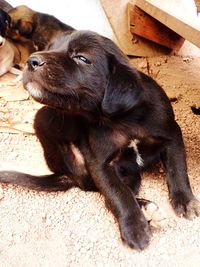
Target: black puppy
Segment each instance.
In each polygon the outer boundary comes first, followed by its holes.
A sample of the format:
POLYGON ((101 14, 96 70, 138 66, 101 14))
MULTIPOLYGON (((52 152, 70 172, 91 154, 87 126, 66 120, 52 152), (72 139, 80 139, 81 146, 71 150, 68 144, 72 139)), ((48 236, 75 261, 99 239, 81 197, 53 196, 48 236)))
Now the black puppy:
POLYGON ((45 105, 36 115, 34 127, 37 135, 43 147, 46 161, 53 174, 39 177, 13 172, 0 172, 0 181, 6 183, 13 183, 33 189, 50 191, 67 190, 76 185, 84 190, 99 190, 104 197, 107 205, 118 221, 122 239, 132 248, 143 249, 148 245, 150 236, 149 226, 138 204, 135 194, 138 190, 140 182, 140 173, 152 164, 160 160, 162 161, 166 171, 170 199, 175 212, 188 218, 192 218, 200 215, 200 204, 193 195, 188 179, 184 147, 181 131, 174 118, 174 114, 170 103, 164 91, 154 80, 130 66, 127 59, 112 41, 93 32, 81 31, 76 31, 68 36, 64 36, 52 47, 53 51, 35 53, 29 58, 23 79, 24 85, 35 100, 45 105), (57 45, 60 49, 56 50, 57 45))
POLYGON ((5 34, 9 24, 11 20, 9 15, 2 9, 0 7, 0 36, 5 37, 5 34))
POLYGON ((18 6, 14 8, 9 11, 9 15, 11 18, 11 23, 9 28, 7 32, 7 35, 12 41, 21 43, 22 45, 27 46, 25 45, 31 46, 33 51, 39 51, 48 50, 50 45, 64 32, 70 34, 75 29, 70 26, 62 22, 55 17, 51 15, 43 13, 38 12, 29 8, 29 7, 22 5, 23 6, 18 6))
POLYGON ((5 37, 5 34, 8 27, 11 21, 11 19, 7 12, 12 9, 12 7, 9 3, 4 0, 0 0, 0 36, 5 37))

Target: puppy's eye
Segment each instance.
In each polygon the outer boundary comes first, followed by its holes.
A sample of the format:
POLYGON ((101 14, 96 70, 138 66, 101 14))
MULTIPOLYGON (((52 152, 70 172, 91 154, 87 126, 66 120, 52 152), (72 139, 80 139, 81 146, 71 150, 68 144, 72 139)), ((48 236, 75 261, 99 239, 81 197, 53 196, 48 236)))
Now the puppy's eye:
POLYGON ((86 64, 91 64, 91 61, 86 58, 87 57, 80 55, 76 55, 78 56, 73 56, 73 59, 76 59, 85 63, 86 64))

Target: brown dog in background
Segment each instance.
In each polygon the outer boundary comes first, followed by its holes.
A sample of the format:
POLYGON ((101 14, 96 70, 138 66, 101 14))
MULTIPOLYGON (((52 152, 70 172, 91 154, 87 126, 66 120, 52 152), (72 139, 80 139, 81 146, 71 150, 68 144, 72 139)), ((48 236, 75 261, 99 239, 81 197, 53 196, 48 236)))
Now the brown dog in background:
POLYGON ((64 33, 69 34, 75 29, 65 24, 53 16, 51 15, 38 12, 35 11, 26 6, 19 6, 14 8, 9 4, 5 1, 0 1, 0 16, 0 25, 2 29, 3 34, 3 38, 2 44, 6 42, 6 46, 0 52, 0 76, 7 72, 11 69, 13 65, 18 65, 19 69, 23 69, 30 54, 37 51, 48 50, 50 46, 54 43, 58 36, 64 33))
POLYGON ((11 18, 9 14, 8 14, 13 8, 9 3, 3 0, 0 0, 0 76, 8 72, 11 72, 15 74, 19 74, 21 72, 15 68, 12 67, 17 66, 19 67, 17 68, 23 68, 29 55, 33 52, 36 50, 32 49, 32 45, 27 45, 26 43, 25 47, 21 42, 16 42, 12 40, 8 34, 9 29, 11 24, 11 18))
POLYGON ((6 1, 2 1, 2 0, 0 2, 0 76, 1 76, 7 72, 12 70, 13 65, 18 62, 19 58, 19 54, 18 51, 12 43, 12 42, 8 40, 5 37, 6 32, 11 20, 10 17, 7 12, 11 9, 12 9, 12 6, 8 3, 6 1))
POLYGON ((15 42, 23 44, 25 46, 29 46, 35 51, 48 50, 49 46, 53 43, 58 36, 64 32, 70 33, 75 30, 71 27, 65 24, 53 16, 51 15, 38 12, 35 11, 26 6, 22 5, 12 9, 8 12, 11 19, 11 23, 7 35, 10 38, 15 42))

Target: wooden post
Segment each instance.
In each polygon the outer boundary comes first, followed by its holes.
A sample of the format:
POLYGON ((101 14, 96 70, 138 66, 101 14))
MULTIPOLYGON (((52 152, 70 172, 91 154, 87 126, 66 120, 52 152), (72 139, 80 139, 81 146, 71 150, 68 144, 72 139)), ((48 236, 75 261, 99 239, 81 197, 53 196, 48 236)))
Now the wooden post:
POLYGON ((200 48, 200 20, 197 15, 196 8, 193 0, 170 1, 150 0, 136 0, 134 4, 145 12, 159 21, 169 28, 177 33, 184 38, 188 40, 200 48))
POLYGON ((184 41, 184 38, 183 38, 179 35, 158 21, 136 6, 129 3, 130 29, 131 33, 135 34, 154 42, 171 49, 174 50, 179 50, 179 49, 182 45, 184 41))

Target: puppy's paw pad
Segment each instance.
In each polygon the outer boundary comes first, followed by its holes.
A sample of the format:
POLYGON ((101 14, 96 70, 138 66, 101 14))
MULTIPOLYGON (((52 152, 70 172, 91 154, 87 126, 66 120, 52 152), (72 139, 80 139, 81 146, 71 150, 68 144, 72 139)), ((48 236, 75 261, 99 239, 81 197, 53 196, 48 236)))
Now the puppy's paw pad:
POLYGON ((151 226, 155 227, 156 228, 163 228, 167 223, 167 217, 163 209, 160 208, 157 204, 153 202, 149 202, 149 203, 142 207, 143 214, 144 212, 145 217, 151 226))
POLYGON ((196 199, 191 200, 187 205, 186 210, 186 216, 187 218, 192 220, 193 219, 196 217, 200 216, 200 202, 196 199))

